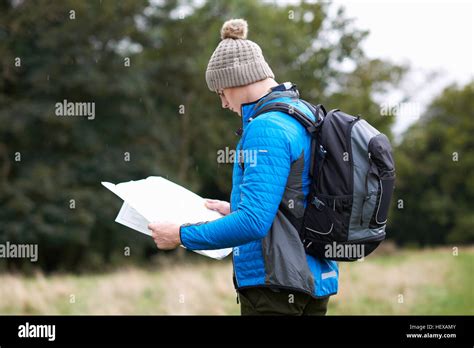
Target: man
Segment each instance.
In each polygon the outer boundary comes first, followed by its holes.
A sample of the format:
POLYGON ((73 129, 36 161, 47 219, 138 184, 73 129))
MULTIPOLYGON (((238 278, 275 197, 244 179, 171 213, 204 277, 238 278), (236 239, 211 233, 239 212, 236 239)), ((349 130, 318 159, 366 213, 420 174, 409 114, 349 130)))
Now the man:
POLYGON ((153 223, 149 226, 159 249, 172 249, 181 244, 192 250, 218 249, 226 247, 233 247, 234 284, 237 290, 242 314, 325 315, 329 297, 337 292, 338 282, 338 270, 336 262, 316 258, 306 254, 293 222, 301 220, 310 184, 309 172, 311 140, 304 127, 289 115, 281 112, 269 112, 252 119, 257 110, 269 102, 286 102, 297 108, 314 120, 313 114, 298 98, 298 90, 290 83, 278 84, 258 45, 247 39, 247 21, 240 19, 233 19, 225 23, 221 30, 221 41, 211 57, 206 72, 206 79, 209 89, 220 96, 223 108, 231 109, 242 118, 241 139, 236 147, 241 159, 234 164, 231 203, 208 199, 206 206, 219 212, 225 216, 214 221, 179 226, 167 223, 153 223))

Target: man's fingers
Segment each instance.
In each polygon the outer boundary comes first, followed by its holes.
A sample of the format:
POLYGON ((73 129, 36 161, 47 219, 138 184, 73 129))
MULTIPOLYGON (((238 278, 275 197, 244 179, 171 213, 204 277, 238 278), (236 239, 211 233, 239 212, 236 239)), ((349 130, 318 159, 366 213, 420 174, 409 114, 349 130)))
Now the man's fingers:
POLYGON ((206 204, 216 204, 220 202, 219 200, 211 199, 206 199, 205 202, 206 200, 206 204))
POLYGON ((151 235, 152 237, 155 241, 156 242, 159 236, 158 234, 159 232, 157 230, 153 229, 151 229, 151 235))
POLYGON ((217 200, 206 200, 205 204, 207 208, 212 209, 218 209, 220 207, 221 203, 221 201, 217 200))
POLYGON ((158 231, 162 228, 163 222, 153 222, 148 224, 148 229, 152 230, 156 230, 158 231))

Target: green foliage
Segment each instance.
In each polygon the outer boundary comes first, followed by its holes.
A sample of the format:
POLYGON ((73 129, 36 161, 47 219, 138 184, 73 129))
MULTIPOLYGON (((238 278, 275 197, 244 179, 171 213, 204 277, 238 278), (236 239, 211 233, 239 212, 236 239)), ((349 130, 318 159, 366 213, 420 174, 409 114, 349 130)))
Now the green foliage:
POLYGON ((395 198, 403 200, 403 209, 394 206, 391 233, 398 242, 411 242, 416 241, 421 244, 460 243, 474 243, 474 183, 472 179, 474 175, 473 137, 474 125, 472 119, 474 107, 474 81, 464 87, 450 86, 438 97, 433 102, 421 120, 407 131, 402 144, 396 150, 397 178, 395 198))
MULTIPOLYGON (((232 164, 217 164, 217 151, 226 147, 233 148, 239 139, 234 133, 241 120, 229 111, 221 109, 219 98, 207 89, 205 78, 207 62, 218 43, 220 28, 225 19, 243 17, 249 21, 249 39, 259 43, 279 82, 291 81, 297 84, 304 98, 314 103, 322 102, 330 107, 339 107, 353 114, 360 113, 382 130, 388 131, 392 119, 377 117, 380 113, 372 95, 395 87, 404 73, 404 68, 366 57, 359 46, 368 32, 357 30, 341 9, 335 18, 328 17, 329 3, 304 3, 297 7, 248 0, 208 1, 196 8, 194 1, 167 1, 150 3, 146 1, 2 1, 0 6, 0 242, 39 243, 39 265, 47 270, 93 268, 119 260, 129 262, 122 254, 125 247, 131 247, 131 257, 141 261, 157 251, 152 241, 113 222, 121 202, 100 185, 101 181, 121 182, 156 175, 164 176, 209 197, 228 199, 230 193, 232 164), (95 102, 96 119, 54 116, 55 104, 64 101, 95 102), (338 66, 351 61, 356 68, 353 72, 342 71, 338 66), (179 15, 183 9, 188 11, 184 19, 179 15), (21 66, 15 66, 16 57, 21 58, 21 66), (124 161, 125 153, 130 153, 130 161, 124 161), (125 65, 125 58, 130 58, 130 67, 125 65), (17 154, 21 154, 21 161, 14 161, 17 154), (76 207, 71 210, 71 199, 76 207)), ((462 228, 470 228, 467 220, 462 228)))

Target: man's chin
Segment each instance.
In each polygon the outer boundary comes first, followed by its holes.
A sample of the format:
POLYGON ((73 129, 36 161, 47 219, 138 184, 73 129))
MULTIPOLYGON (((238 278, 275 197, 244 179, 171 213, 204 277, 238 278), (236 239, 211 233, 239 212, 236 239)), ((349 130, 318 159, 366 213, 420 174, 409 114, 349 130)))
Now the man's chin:
POLYGON ((230 109, 231 111, 235 113, 240 117, 241 117, 241 115, 240 111, 237 111, 233 109, 230 109))

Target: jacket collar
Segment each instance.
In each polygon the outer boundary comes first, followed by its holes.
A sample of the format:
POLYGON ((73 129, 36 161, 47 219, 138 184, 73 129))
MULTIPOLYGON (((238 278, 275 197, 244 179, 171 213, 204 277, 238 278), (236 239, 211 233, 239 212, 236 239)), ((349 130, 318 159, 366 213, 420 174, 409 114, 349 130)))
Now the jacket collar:
POLYGON ((237 135, 241 136, 243 132, 252 119, 252 117, 261 106, 265 103, 269 101, 278 97, 288 96, 288 93, 277 93, 280 92, 286 92, 293 91, 297 94, 292 96, 299 96, 298 92, 295 85, 290 82, 286 82, 271 88, 268 93, 257 100, 247 103, 241 104, 241 109, 242 127, 237 130, 236 133, 237 135))

